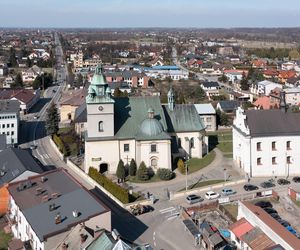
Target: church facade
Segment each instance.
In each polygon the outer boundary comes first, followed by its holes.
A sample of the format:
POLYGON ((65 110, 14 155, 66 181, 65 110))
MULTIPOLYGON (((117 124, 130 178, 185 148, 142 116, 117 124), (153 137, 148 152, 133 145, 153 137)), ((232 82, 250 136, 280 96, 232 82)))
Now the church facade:
POLYGON ((110 173, 115 173, 120 159, 126 164, 130 163, 131 159, 135 160, 138 166, 143 161, 155 171, 159 168, 166 168, 171 170, 174 160, 178 157, 193 157, 202 158, 203 152, 203 141, 205 130, 200 118, 194 106, 186 104, 182 105, 176 105, 174 101, 174 94, 171 88, 168 94, 168 105, 162 105, 158 96, 115 98, 111 97, 111 92, 103 73, 102 67, 98 66, 96 69, 86 97, 86 117, 85 154, 85 170, 87 173, 90 167, 96 168, 102 173, 107 171, 110 173))

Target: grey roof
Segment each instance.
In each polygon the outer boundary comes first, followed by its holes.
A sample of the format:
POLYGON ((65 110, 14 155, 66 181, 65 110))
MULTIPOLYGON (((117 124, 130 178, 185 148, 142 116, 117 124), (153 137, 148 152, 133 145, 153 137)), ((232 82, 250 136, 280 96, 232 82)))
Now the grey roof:
POLYGON ((0 100, 0 113, 18 113, 20 108, 20 106, 19 101, 15 100, 0 100))
POLYGON ((74 118, 74 122, 77 123, 82 123, 87 122, 87 114, 86 103, 83 103, 82 105, 77 108, 76 107, 74 118))
POLYGON ((248 126, 250 130, 250 134, 252 137, 273 136, 300 135, 300 113, 284 112, 278 109, 271 110, 250 110, 244 111, 247 117, 246 121, 248 126))
POLYGON ((199 115, 210 114, 216 114, 216 110, 214 108, 211 103, 205 103, 203 104, 194 104, 195 107, 199 115))
POLYGON ((219 101, 219 104, 223 111, 232 111, 236 109, 240 106, 240 103, 237 101, 232 100, 228 101, 229 100, 225 100, 223 101, 219 101))
POLYGON ((119 88, 120 89, 125 89, 130 90, 130 87, 128 83, 126 82, 110 82, 109 85, 110 88, 113 89, 119 88))
POLYGON ((219 83, 217 82, 205 82, 201 84, 203 87, 208 88, 212 88, 213 87, 218 88, 219 87, 219 83))
POLYGON ((183 104, 179 105, 176 104, 173 111, 171 111, 168 107, 168 105, 162 105, 166 119, 168 127, 168 132, 191 132, 204 130, 204 126, 200 118, 194 105, 192 104, 183 104))
POLYGON ((104 72, 104 75, 107 77, 115 77, 132 78, 134 76, 138 77, 142 77, 146 75, 143 73, 142 73, 135 71, 125 70, 123 71, 110 71, 104 72))
POLYGON ((52 236, 68 230, 72 227, 91 218, 108 211, 106 207, 97 200, 85 189, 78 183, 64 170, 61 169, 57 169, 41 175, 29 178, 33 186, 18 192, 18 188, 22 183, 25 184, 29 182, 27 180, 10 184, 8 189, 10 194, 23 214, 30 225, 37 235, 41 242, 52 236), (55 225, 55 216, 59 213, 61 217, 61 223, 55 225), (55 210, 49 212, 49 205, 55 203, 55 210), (37 187, 44 191, 41 195, 37 194, 37 187), (73 216, 73 211, 76 210, 79 214, 78 218, 73 216), (47 201, 43 200, 43 196, 47 195, 51 198, 47 201), (42 176, 46 177, 46 181, 42 182, 40 177, 42 176), (53 197, 54 192, 58 194, 57 197, 53 197))
POLYGON ((4 176, 0 177, 0 186, 1 186, 5 183, 9 183, 16 178, 26 171, 29 171, 37 173, 41 173, 44 171, 41 167, 34 159, 30 154, 28 151, 20 149, 14 148, 9 148, 0 152, 0 170, 4 172, 5 172, 4 176))

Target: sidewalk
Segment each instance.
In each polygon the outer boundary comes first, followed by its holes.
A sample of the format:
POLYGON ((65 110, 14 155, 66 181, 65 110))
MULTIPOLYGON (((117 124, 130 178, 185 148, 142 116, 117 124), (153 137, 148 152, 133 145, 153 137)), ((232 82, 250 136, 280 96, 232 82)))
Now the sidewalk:
MULTIPOLYGON (((200 180, 219 179, 225 179, 225 170, 226 172, 226 178, 230 180, 235 180, 240 179, 240 175, 232 166, 232 159, 225 158, 222 153, 217 147, 213 150, 216 155, 212 163, 200 170, 191 174, 187 177, 189 185, 190 185, 200 180)), ((138 183, 128 182, 129 185, 133 186, 135 191, 150 191, 155 192, 159 191, 159 188, 164 191, 167 187, 171 191, 176 191, 184 187, 186 182, 186 176, 181 174, 177 172, 177 175, 175 179, 168 181, 164 181, 149 183, 138 183)))

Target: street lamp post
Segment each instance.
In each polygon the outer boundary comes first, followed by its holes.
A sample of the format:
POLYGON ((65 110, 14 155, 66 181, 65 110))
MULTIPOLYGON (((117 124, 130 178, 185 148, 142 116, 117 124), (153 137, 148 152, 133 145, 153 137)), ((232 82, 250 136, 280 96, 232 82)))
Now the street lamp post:
POLYGON ((224 170, 224 182, 226 182, 227 178, 227 171, 226 173, 227 169, 226 168, 222 169, 224 170))
POLYGON ((185 170, 186 174, 186 179, 185 177, 186 181, 185 179, 186 183, 186 192, 188 189, 188 182, 187 178, 188 170, 188 164, 187 166, 188 157, 185 162, 185 168, 186 172, 185 170))

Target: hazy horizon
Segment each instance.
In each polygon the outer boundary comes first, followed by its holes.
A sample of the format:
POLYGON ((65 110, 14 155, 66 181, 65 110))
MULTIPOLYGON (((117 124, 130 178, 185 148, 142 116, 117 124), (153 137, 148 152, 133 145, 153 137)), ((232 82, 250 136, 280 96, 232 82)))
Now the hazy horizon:
POLYGON ((167 0, 163 1, 153 0, 151 2, 143 0, 88 0, 84 1, 78 0, 0 0, 0 7, 1 11, 0 22, 0 27, 13 28, 293 28, 300 27, 300 5, 297 0, 288 0, 284 2, 277 0, 265 0, 261 1, 257 0, 248 1, 234 0, 210 0, 209 2, 202 0, 167 0))

